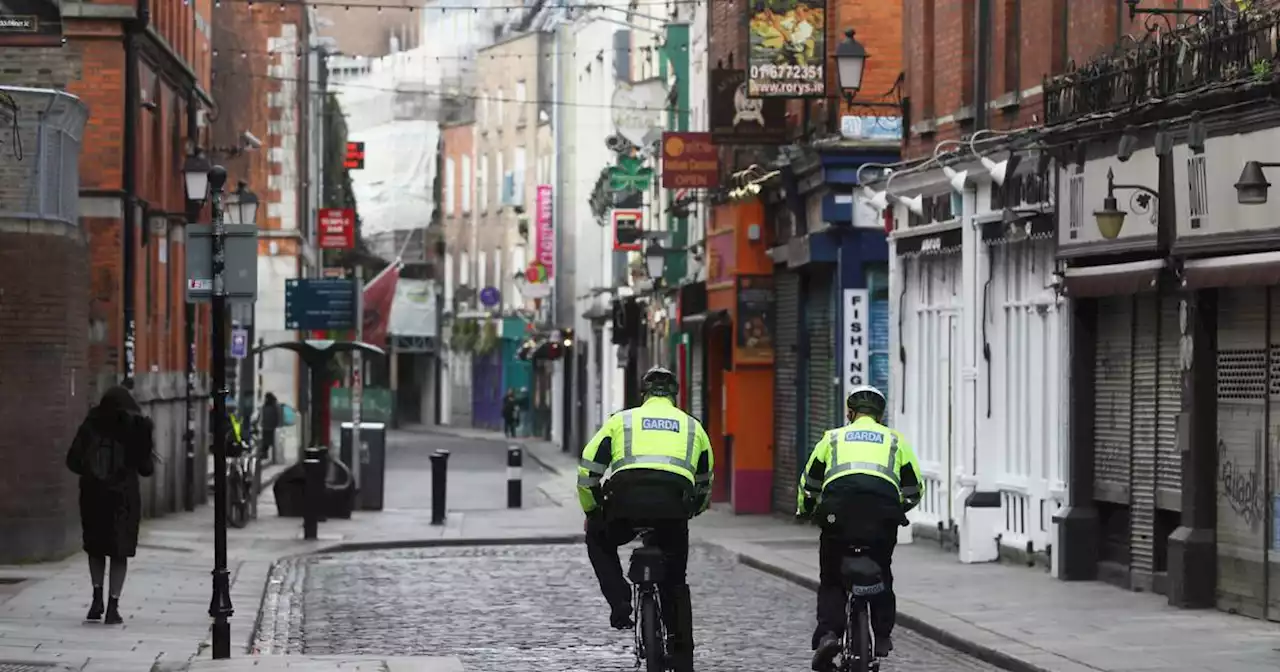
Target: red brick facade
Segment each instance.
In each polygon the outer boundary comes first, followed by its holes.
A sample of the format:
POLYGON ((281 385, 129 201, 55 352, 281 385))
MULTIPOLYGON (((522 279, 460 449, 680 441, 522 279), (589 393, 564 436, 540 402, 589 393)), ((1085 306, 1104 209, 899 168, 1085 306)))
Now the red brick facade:
MULTIPOLYGON (((1039 124, 1043 115, 1040 89, 1044 77, 1061 73, 1114 47, 1122 34, 1137 34, 1145 30, 1143 15, 1130 22, 1127 5, 1111 0, 991 0, 993 21, 989 65, 988 127, 995 129, 1013 129, 1039 124)), ((931 155, 937 143, 973 133, 972 122, 957 122, 956 117, 970 117, 974 103, 977 0, 902 0, 906 93, 910 101, 910 135, 903 156, 908 159, 931 155)), ((1143 8, 1205 8, 1209 0, 1143 0, 1143 8)))

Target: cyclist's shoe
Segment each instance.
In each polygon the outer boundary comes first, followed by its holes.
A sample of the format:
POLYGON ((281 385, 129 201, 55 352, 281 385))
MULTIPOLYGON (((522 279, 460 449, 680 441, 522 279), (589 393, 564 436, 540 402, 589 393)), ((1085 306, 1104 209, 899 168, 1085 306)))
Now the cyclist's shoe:
POLYGON ((841 644, 840 637, 834 633, 826 633, 821 637, 816 648, 812 661, 811 669, 817 672, 830 672, 833 668, 834 659, 841 649, 841 644))
POLYGON ((632 610, 629 604, 624 607, 611 609, 610 622, 611 627, 620 630, 632 629, 636 626, 632 618, 632 610))
POLYGON ((887 636, 882 638, 876 638, 874 649, 875 656, 879 658, 887 657, 893 649, 893 645, 891 637, 887 636))

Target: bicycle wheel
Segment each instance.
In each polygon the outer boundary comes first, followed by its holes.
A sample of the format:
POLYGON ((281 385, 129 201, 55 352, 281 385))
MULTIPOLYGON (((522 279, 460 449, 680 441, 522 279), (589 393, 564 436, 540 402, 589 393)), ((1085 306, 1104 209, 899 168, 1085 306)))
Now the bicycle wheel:
POLYGON ((871 662, 873 658, 870 624, 868 607, 864 604, 859 604, 853 613, 852 632, 847 634, 844 658, 842 668, 848 672, 869 672, 872 668, 871 662))
POLYGON ((228 474, 227 491, 227 498, 228 504, 227 519, 230 526, 239 529, 244 528, 247 524, 248 513, 242 478, 239 473, 228 474))
POLYGON ((646 667, 646 672, 665 672, 665 643, 662 638, 659 622, 660 615, 657 601, 653 593, 642 593, 640 599, 640 618, 642 641, 646 667))

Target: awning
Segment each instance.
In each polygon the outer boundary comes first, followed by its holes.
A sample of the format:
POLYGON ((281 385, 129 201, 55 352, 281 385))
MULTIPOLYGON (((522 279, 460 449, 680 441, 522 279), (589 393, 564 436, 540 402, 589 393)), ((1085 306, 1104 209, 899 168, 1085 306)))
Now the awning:
POLYGON ((1229 256, 1188 260, 1184 262, 1182 270, 1182 287, 1188 289, 1249 286, 1270 286, 1280 284, 1280 252, 1263 252, 1229 256))
POLYGON ((1098 297, 1129 295, 1156 290, 1160 273, 1167 263, 1163 260, 1147 260, 1143 261, 1086 267, 1070 267, 1065 271, 1064 278, 1067 293, 1073 297, 1098 297))

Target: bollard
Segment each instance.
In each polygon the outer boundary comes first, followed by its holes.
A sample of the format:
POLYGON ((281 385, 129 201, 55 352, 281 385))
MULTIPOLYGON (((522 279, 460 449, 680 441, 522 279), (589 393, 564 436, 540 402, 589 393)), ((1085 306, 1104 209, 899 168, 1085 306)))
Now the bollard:
POLYGON ((507 460, 507 508, 522 508, 522 472, 523 450, 520 446, 512 445, 508 447, 507 460))
POLYGON ((446 511, 447 465, 450 452, 439 448, 430 458, 432 465, 432 494, 431 525, 441 525, 445 523, 446 511))
POLYGON ((326 448, 319 446, 305 448, 303 461, 305 479, 304 502, 304 540, 316 540, 318 536, 318 524, 322 507, 324 480, 324 463, 323 456, 326 448))

